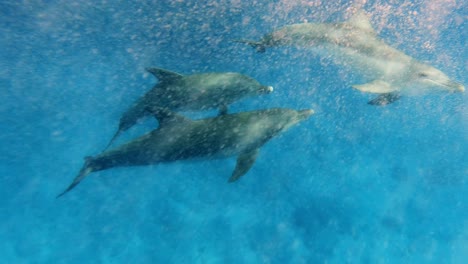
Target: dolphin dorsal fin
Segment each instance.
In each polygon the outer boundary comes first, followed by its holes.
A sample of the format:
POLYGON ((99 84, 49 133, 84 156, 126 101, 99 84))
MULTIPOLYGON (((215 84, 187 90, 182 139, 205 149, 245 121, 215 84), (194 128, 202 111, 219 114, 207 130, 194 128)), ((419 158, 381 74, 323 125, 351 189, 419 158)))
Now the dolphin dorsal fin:
POLYGON ((158 68, 146 68, 147 71, 155 76, 159 81, 164 82, 171 82, 175 80, 177 80, 183 77, 184 76, 178 73, 169 71, 164 69, 158 68))
POLYGON ((146 110, 147 111, 153 115, 158 121, 159 125, 159 127, 165 126, 170 123, 177 123, 192 122, 192 120, 182 115, 176 113, 164 108, 154 107, 147 107, 146 110))
POLYGON ((369 16, 362 10, 360 10, 350 18, 347 22, 349 24, 357 28, 359 28, 366 31, 374 33, 375 31, 371 24, 369 16))

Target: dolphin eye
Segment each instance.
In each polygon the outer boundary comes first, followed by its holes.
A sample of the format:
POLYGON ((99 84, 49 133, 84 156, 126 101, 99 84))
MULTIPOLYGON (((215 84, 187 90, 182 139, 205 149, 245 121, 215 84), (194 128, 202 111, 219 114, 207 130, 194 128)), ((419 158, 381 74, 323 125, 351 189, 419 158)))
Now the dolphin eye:
POLYGON ((424 73, 418 73, 418 77, 423 78, 429 77, 428 76, 428 75, 424 73))

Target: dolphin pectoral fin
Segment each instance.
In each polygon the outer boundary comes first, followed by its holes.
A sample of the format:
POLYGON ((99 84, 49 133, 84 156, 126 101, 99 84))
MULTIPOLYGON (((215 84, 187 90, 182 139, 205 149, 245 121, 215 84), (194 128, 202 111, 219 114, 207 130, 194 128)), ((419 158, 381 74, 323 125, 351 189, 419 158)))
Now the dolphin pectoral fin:
POLYGON ((401 98, 401 94, 397 92, 392 92, 390 93, 385 93, 380 95, 374 99, 368 102, 368 104, 373 105, 382 106, 390 104, 400 99, 401 98))
POLYGON ((388 83, 384 81, 379 80, 375 80, 375 81, 368 83, 360 85, 353 85, 352 87, 362 92, 376 93, 381 94, 390 93, 395 91, 397 90, 388 83))
POLYGON ((59 198, 71 190, 83 180, 86 176, 92 172, 93 172, 93 170, 90 166, 89 168, 90 161, 93 159, 91 157, 87 157, 84 159, 86 159, 85 163, 83 167, 73 181, 63 192, 56 196, 56 198, 59 198))
POLYGON ((266 50, 266 46, 261 42, 254 41, 241 39, 236 39, 238 40, 233 40, 233 42, 240 43, 242 43, 247 44, 256 49, 256 51, 260 53, 264 53, 266 50))
POLYGON ((233 182, 237 180, 248 172, 253 165, 259 152, 259 148, 254 150, 240 154, 237 160, 237 163, 234 171, 229 179, 229 182, 233 182))
POLYGON ((219 113, 218 114, 219 116, 228 114, 228 107, 226 105, 222 105, 219 109, 219 113))
POLYGON ((147 107, 146 109, 149 113, 153 114, 156 119, 157 119, 159 123, 159 127, 166 126, 167 124, 174 123, 193 122, 189 118, 166 109, 157 107, 147 107))
POLYGON ((159 80, 162 82, 173 82, 171 81, 177 80, 183 77, 183 75, 163 69, 159 68, 146 68, 147 71, 152 74, 159 80))

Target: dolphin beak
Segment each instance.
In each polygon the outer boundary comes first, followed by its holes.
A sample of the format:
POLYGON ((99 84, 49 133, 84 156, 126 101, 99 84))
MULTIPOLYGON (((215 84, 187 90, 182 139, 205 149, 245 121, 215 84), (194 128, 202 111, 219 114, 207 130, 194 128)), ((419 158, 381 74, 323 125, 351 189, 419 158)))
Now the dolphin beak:
POLYGON ((299 113, 300 119, 305 119, 307 118, 313 114, 314 114, 314 110, 310 109, 307 109, 298 111, 299 113))
POLYGON ((260 90, 261 93, 270 93, 274 91, 272 90, 274 90, 272 86, 262 86, 260 90))
POLYGON ((463 92, 465 91, 465 87, 460 83, 452 81, 446 81, 441 84, 447 87, 451 88, 456 92, 463 92))
POLYGON ((450 80, 444 81, 441 82, 428 79, 430 81, 436 84, 436 85, 443 86, 448 88, 452 91, 457 92, 463 92, 465 91, 465 87, 460 83, 453 81, 450 80))
POLYGON ((459 83, 455 83, 457 84, 456 89, 456 91, 460 92, 464 92, 465 91, 465 87, 461 84, 459 83))

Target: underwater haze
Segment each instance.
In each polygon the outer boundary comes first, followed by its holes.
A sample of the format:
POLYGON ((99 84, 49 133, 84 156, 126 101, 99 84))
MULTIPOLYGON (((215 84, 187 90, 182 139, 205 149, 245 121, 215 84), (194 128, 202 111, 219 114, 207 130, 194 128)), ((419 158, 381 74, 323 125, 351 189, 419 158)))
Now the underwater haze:
MULTIPOLYGON (((403 98, 385 106, 368 105, 376 95, 353 89, 352 85, 366 83, 362 73, 305 47, 289 46, 270 47, 263 54, 235 39, 259 40, 266 34, 284 26, 299 23, 333 23, 346 21, 361 9, 367 13, 378 37, 390 46, 442 71, 453 80, 468 86, 467 1, 445 0, 369 0, 346 1, 294 0, 256 1, 224 0, 80 1, 2 0, 0 4, 0 222, 0 263, 468 263, 468 115, 466 94, 437 91, 403 98), (95 156, 103 150, 117 128, 122 113, 159 81, 146 71, 146 67, 157 67, 184 74, 211 72, 239 72, 275 88, 272 93, 238 101, 229 107, 230 113, 277 107, 296 109, 312 108, 316 113, 262 146, 256 162, 247 174, 234 183, 227 183, 236 164, 236 158, 195 161, 180 161, 148 166, 115 168, 91 174, 62 198, 55 199, 72 181, 83 165, 85 156, 95 156)), ((119 145, 156 128, 159 124, 152 118, 146 118, 120 136, 114 144, 119 145)), ((194 119, 216 116, 217 110, 181 113, 194 119)))

